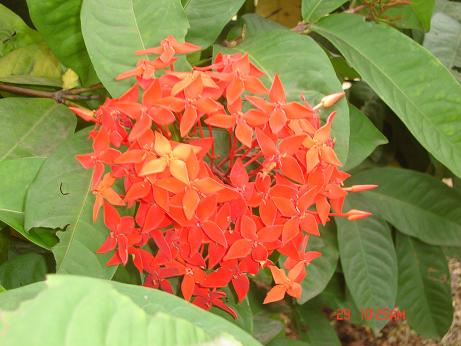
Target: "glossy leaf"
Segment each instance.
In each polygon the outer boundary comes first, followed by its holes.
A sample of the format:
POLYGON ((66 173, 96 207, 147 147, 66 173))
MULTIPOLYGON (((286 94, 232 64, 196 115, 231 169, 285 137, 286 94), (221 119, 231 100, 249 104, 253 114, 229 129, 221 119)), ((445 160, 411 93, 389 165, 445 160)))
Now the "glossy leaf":
MULTIPOLYGON (((311 37, 298 35, 283 27, 272 25, 264 25, 264 20, 257 15, 245 15, 245 21, 249 23, 245 40, 234 48, 234 51, 248 53, 252 61, 271 78, 277 72, 285 87, 288 99, 298 99, 302 92, 313 106, 317 104, 323 96, 341 91, 341 87, 327 56, 311 37), (269 30, 262 30, 258 28, 273 28, 269 30), (251 28, 257 29, 252 32, 251 28)), ((335 150, 343 163, 347 158, 349 137, 349 116, 346 101, 342 100, 327 112, 337 111, 337 115, 333 123, 333 135, 336 139, 335 150)), ((215 46, 219 50, 225 49, 215 46)))
POLYGON ((321 237, 310 237, 308 248, 309 251, 318 251, 322 253, 322 255, 311 262, 307 268, 307 274, 302 283, 303 290, 301 298, 297 300, 301 304, 305 303, 322 292, 325 288, 336 270, 338 259, 338 249, 336 233, 334 225, 330 224, 328 226, 320 228, 321 237))
POLYGON ((457 175, 461 176, 461 158, 459 154, 461 150, 461 86, 438 60, 427 51, 405 35, 386 25, 367 22, 359 16, 347 14, 331 15, 312 26, 313 30, 326 38, 336 46, 350 64, 403 121, 410 131, 425 148, 457 175))
POLYGON ((110 254, 96 254, 96 251, 104 241, 108 232, 101 218, 94 224, 92 220, 92 209, 94 201, 94 197, 90 190, 91 171, 85 170, 75 158, 75 154, 90 152, 91 145, 87 138, 89 132, 85 130, 78 133, 62 144, 62 146, 46 160, 34 182, 30 187, 27 195, 25 207, 25 227, 27 231, 33 227, 66 228, 56 234, 61 241, 52 250, 56 260, 56 273, 76 274, 110 279, 116 270, 116 266, 106 267, 106 262, 110 259, 110 254))
POLYGON ((3 184, 0 184, 0 220, 15 230, 27 239, 40 246, 48 249, 55 243, 53 234, 49 231, 38 234, 35 232, 27 232, 24 228, 24 201, 28 187, 32 183, 45 159, 41 157, 30 157, 28 158, 23 158, 0 161, 0 180, 3 184))
POLYGON ((113 97, 120 96, 129 86, 133 84, 135 80, 116 81, 115 77, 122 72, 133 69, 140 58, 147 58, 147 56, 136 56, 135 51, 156 46, 160 41, 169 35, 173 35, 177 40, 182 40, 185 36, 189 25, 180 0, 87 0, 82 3, 81 18, 82 32, 89 55, 99 78, 113 97))
POLYGON ((0 160, 11 158, 28 157, 35 156, 46 157, 56 149, 67 137, 73 133, 76 125, 76 118, 66 107, 48 99, 18 98, 5 98, 0 100, 0 117, 2 120, 2 125, 0 128, 0 160))
POLYGON ((245 1, 243 0, 187 0, 184 6, 185 11, 190 24, 190 28, 185 39, 188 41, 201 46, 205 48, 211 45, 216 39, 224 27, 240 9, 245 1))
POLYGON ((406 234, 417 238, 427 243, 435 245, 461 246, 461 193, 447 186, 440 181, 428 175, 408 170, 396 168, 375 168, 355 174, 352 178, 346 181, 349 186, 360 181, 360 184, 378 184, 377 190, 363 192, 353 198, 361 200, 366 209, 385 219, 406 234))
MULTIPOLYGON (((193 324, 195 328, 205 331, 206 337, 211 338, 216 342, 218 337, 224 337, 230 344, 259 345, 252 337, 232 324, 217 316, 201 309, 179 298, 161 291, 144 287, 124 284, 116 282, 99 280, 86 277, 54 275, 48 277, 46 284, 38 283, 23 287, 17 290, 4 292, 0 296, 0 309, 12 312, 10 316, 21 313, 24 306, 42 305, 42 301, 50 299, 53 303, 42 310, 50 312, 50 319, 57 312, 59 307, 62 315, 58 316, 65 322, 66 316, 70 316, 72 310, 77 314, 89 311, 97 317, 106 318, 104 314, 114 315, 114 322, 125 315, 135 318, 129 312, 136 310, 136 314, 142 316, 147 320, 158 314, 168 315, 173 320, 179 319, 183 321, 185 326, 193 324), (79 299, 82 309, 74 310, 79 299), (121 313, 117 308, 121 303, 125 309, 121 313), (106 310, 112 306, 114 310, 106 310)), ((122 331, 121 338, 131 333, 131 328, 136 328, 137 323, 131 324, 129 318, 122 327, 112 329, 114 333, 122 331)), ((88 323, 85 327, 97 333, 102 333, 106 330, 97 322, 88 323)), ((155 345, 160 344, 163 336, 175 337, 167 328, 163 334, 157 330, 155 345)), ((83 325, 76 330, 82 335, 76 337, 85 337, 83 325)), ((178 337, 184 334, 179 325, 176 331, 178 337)), ((177 344, 173 338, 166 345, 177 344)), ((46 328, 46 336, 50 338, 49 328, 46 328)), ((86 319, 92 319, 91 314, 85 314, 86 319)), ((59 318, 56 324, 50 324, 54 326, 59 325, 59 318)), ((145 330, 136 333, 145 334, 145 330)), ((92 344, 95 342, 83 343, 78 344, 92 344)), ((39 331, 38 327, 34 332, 39 331)), ((142 321, 138 324, 143 325, 142 321)), ((77 323, 85 323, 81 321, 77 323)))
POLYGON ((396 245, 399 268, 399 286, 397 302, 400 310, 406 310, 406 317, 409 324, 419 335, 438 339, 443 337, 450 327, 453 316, 453 310, 450 286, 450 275, 446 258, 442 250, 438 247, 428 245, 401 233, 397 233, 396 245))
POLYGON ((318 21, 322 17, 327 15, 348 1, 346 0, 302 0, 302 14, 304 21, 311 23, 318 21))
POLYGON ((378 146, 388 143, 386 138, 374 125, 365 114, 361 112, 354 106, 350 104, 349 107, 351 135, 350 138, 348 159, 341 169, 345 170, 349 170, 355 167, 365 160, 374 150, 378 146))
MULTIPOLYGON (((393 309, 397 293, 397 260, 389 226, 383 221, 375 217, 370 217, 365 219, 353 222, 340 218, 336 219, 338 230, 338 242, 341 262, 346 282, 354 301, 359 309, 364 308, 388 308, 393 309)), ((368 322, 375 332, 379 331, 387 322, 373 319, 368 322)), ((358 207, 348 195, 349 200, 345 205, 346 210, 358 207)))
MULTIPOLYGON (((433 53, 452 73, 461 82, 461 75, 460 71, 461 65, 461 25, 460 21, 453 18, 451 12, 436 12, 432 18, 431 31, 424 36, 424 47, 433 53)), ((461 12, 461 4, 452 3, 458 6, 458 11, 461 12)))
POLYGON ((95 74, 85 47, 80 25, 80 11, 83 0, 50 0, 46 1, 38 0, 28 0, 27 3, 30 15, 36 28, 43 36, 48 45, 60 60, 62 63, 76 71, 83 83, 92 82, 96 82, 95 74))
POLYGON ((36 253, 26 253, 12 258, 0 266, 0 285, 9 290, 30 284, 35 282, 44 280, 47 272, 46 262, 43 256, 36 253))

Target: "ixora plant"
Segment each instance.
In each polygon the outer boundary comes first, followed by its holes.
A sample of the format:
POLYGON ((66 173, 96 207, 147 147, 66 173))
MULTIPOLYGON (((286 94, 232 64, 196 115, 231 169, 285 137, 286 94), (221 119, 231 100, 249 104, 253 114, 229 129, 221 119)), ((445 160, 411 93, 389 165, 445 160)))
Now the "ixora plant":
POLYGON ((461 256, 461 106, 460 65, 461 3, 447 0, 46 0, 16 0, 0 6, 0 346, 119 345, 249 345, 288 346, 393 343, 385 338, 403 329, 413 340, 396 340, 400 344, 424 344, 427 338, 458 345, 457 324, 458 267, 461 256))
POLYGON ((170 35, 157 47, 136 51, 137 55, 154 54, 154 60, 141 59, 134 69, 119 75, 118 80, 135 77, 137 82, 120 97, 108 100, 95 111, 70 107, 79 117, 96 124, 90 135, 93 142, 93 152, 76 156, 84 168, 93 168, 91 187, 95 197, 93 220, 97 219, 101 206, 104 211, 104 223, 111 232, 97 252, 104 253, 115 250, 107 265, 126 265, 130 254, 138 271, 146 274, 144 285, 173 293, 175 289, 169 279, 181 277, 180 292, 184 298, 207 310, 216 305, 237 319, 237 315, 223 300, 227 294, 220 289, 231 284, 240 302, 247 296, 250 286, 248 276, 255 275, 263 268, 270 268, 275 285, 267 294, 264 304, 280 300, 287 294, 300 299, 307 265, 322 253, 307 250, 309 238, 321 236, 317 224, 325 224, 334 216, 357 220, 367 217, 370 213, 354 209, 342 212, 347 193, 374 189, 376 185, 341 186, 350 175, 338 169, 341 164, 335 153, 330 131, 335 112, 331 113, 323 126, 316 110, 330 107, 344 96, 344 92, 325 96, 314 108, 303 98, 302 102, 287 101, 283 85, 276 74, 269 90, 260 79, 265 74, 250 61, 248 54, 218 54, 211 65, 198 67, 189 72, 177 72, 174 67, 178 55, 199 51, 201 47, 188 43, 180 43, 170 35), (230 132, 226 156, 216 154, 214 133, 219 128, 230 132), (121 216, 116 207, 135 208, 135 215, 121 216), (286 256, 285 270, 278 267, 276 259, 281 255, 286 256), (119 180, 126 191, 120 195, 114 188, 119 180))

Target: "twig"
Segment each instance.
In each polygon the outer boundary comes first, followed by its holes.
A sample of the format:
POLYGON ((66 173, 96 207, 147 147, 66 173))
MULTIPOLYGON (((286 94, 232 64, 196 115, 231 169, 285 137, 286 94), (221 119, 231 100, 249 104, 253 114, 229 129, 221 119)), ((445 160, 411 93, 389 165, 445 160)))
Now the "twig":
POLYGON ((85 88, 64 89, 56 91, 45 91, 11 85, 3 83, 0 83, 0 90, 10 92, 16 94, 29 96, 36 97, 49 98, 54 99, 57 103, 72 104, 74 103, 69 100, 79 101, 77 100, 90 100, 99 99, 101 95, 79 95, 94 90, 103 88, 102 84, 99 83, 95 85, 85 88))

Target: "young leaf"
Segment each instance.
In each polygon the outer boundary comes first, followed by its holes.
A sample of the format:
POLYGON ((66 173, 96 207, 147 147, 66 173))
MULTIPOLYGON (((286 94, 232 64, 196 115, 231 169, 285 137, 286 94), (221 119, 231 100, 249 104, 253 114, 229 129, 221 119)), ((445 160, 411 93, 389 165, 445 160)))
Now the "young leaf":
MULTIPOLYGON (((274 25, 264 25, 265 20, 255 15, 247 15, 243 17, 248 24, 248 30, 245 40, 233 49, 242 53, 248 53, 251 60, 271 78, 277 73, 285 86, 288 99, 299 99, 302 92, 313 106, 317 104, 323 96, 341 91, 341 86, 327 56, 311 37, 297 35, 286 28, 274 25), (265 27, 270 30, 260 30, 265 27)), ((341 100, 327 112, 338 111, 332 126, 336 144, 335 149, 342 163, 346 161, 349 143, 349 116, 346 100, 341 100)), ((221 47, 215 46, 219 50, 227 50, 221 47)))
POLYGON ((378 184, 378 189, 361 193, 352 197, 361 201, 366 209, 383 218, 406 234, 417 238, 427 243, 434 245, 461 246, 461 194, 455 190, 447 186, 440 181, 428 175, 409 170, 394 168, 374 168, 356 174, 346 182, 351 185, 355 183, 366 184, 378 184))
POLYGON ((50 99, 16 98, 5 98, 0 100, 0 117, 2 120, 2 125, 0 128, 0 160, 11 158, 28 157, 36 156, 45 157, 51 153, 70 135, 74 132, 76 124, 76 117, 64 106, 56 103, 50 99))
POLYGON ((346 0, 302 0, 302 16, 305 22, 314 23, 324 16, 328 15, 331 12, 335 10, 342 5, 348 1, 346 0))
POLYGON ((36 253, 26 253, 17 256, 0 265, 0 285, 9 290, 30 284, 35 282, 44 280, 47 272, 46 262, 43 256, 36 253))
POLYGON ((184 6, 185 11, 190 24, 190 28, 185 39, 188 41, 206 48, 214 42, 224 27, 240 9, 245 1, 241 0, 187 0, 184 6))
POLYGON ((80 11, 83 0, 53 0, 49 1, 35 0, 28 0, 27 3, 30 15, 35 26, 43 36, 48 45, 60 60, 64 64, 77 72, 84 84, 96 82, 95 74, 85 47, 80 25, 80 11))
POLYGON ((331 41, 345 57, 350 65, 358 71, 363 78, 392 109, 397 114, 420 143, 440 161, 453 171, 456 175, 461 176, 461 158, 459 154, 461 150, 461 86, 437 59, 411 39, 389 26, 367 22, 361 16, 346 14, 334 14, 313 25, 313 30, 331 41))
POLYGON ((350 138, 348 159, 341 169, 345 170, 349 170, 355 167, 365 160, 374 150, 378 146, 388 143, 386 138, 374 125, 365 114, 364 114, 350 103, 349 107, 351 134, 350 138))
POLYGON ((100 217, 95 224, 92 220, 92 212, 94 197, 90 190, 91 171, 85 170, 75 158, 75 154, 91 152, 91 145, 87 138, 89 132, 85 130, 76 134, 63 143, 61 147, 46 160, 34 182, 30 187, 26 198, 25 211, 25 227, 27 231, 33 227, 66 228, 56 234, 61 240, 52 250, 56 260, 56 272, 62 273, 83 275, 110 279, 116 270, 116 266, 106 267, 106 262, 110 259, 110 254, 101 255, 95 253, 106 238, 108 231, 100 217))
POLYGON ((178 40, 184 39, 189 25, 180 0, 85 0, 81 12, 81 22, 83 35, 88 52, 98 76, 106 88, 113 97, 120 96, 129 86, 133 84, 134 80, 115 81, 115 77, 122 72, 133 69, 140 58, 147 58, 147 56, 136 56, 135 51, 157 46, 161 40, 172 34, 178 40))
MULTIPOLYGON (((389 226, 383 221, 375 217, 371 217, 353 222, 340 218, 336 219, 338 230, 338 242, 341 262, 346 282, 354 301, 359 309, 366 308, 388 308, 393 309, 397 292, 397 260, 389 226)), ((368 322, 375 332, 379 331, 387 322, 373 319, 368 322)), ((348 201, 345 205, 345 210, 358 207, 348 195, 348 201)))
MULTIPOLYGON (((230 345, 260 345, 254 338, 234 325, 179 298, 167 293, 149 288, 90 278, 65 275, 52 275, 47 278, 46 285, 38 283, 0 294, 0 309, 9 311, 4 313, 5 320, 11 321, 20 318, 35 317, 38 310, 47 315, 43 318, 35 321, 29 332, 18 335, 22 328, 4 330, 6 324, 0 325, 0 343, 10 345, 5 341, 14 340, 13 344, 40 345, 44 343, 51 346, 64 344, 62 336, 67 335, 79 345, 105 344, 99 340, 106 340, 111 345, 189 345, 209 341, 211 345, 229 342, 230 345), (44 321, 48 327, 42 326, 40 321, 44 321), (164 323, 166 319, 174 324, 164 323), (107 324, 113 327, 106 328, 107 324), (72 321, 67 317, 72 316, 72 321)), ((10 324, 21 326, 24 322, 10 324)))
POLYGON ((438 339, 443 337, 450 327, 453 316, 453 310, 450 286, 450 275, 446 258, 443 252, 439 247, 431 246, 398 232, 396 239, 396 243, 399 271, 399 285, 397 302, 400 310, 405 310, 408 323, 419 335, 438 339))

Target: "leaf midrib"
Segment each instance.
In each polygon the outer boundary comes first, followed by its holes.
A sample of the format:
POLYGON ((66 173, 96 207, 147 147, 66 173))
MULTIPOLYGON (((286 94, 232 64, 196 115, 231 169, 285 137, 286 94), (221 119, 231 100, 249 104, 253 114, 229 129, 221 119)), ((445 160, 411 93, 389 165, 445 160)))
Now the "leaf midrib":
MULTIPOLYGON (((422 117, 426 121, 432 125, 432 129, 439 134, 439 140, 444 142, 447 147, 450 147, 451 152, 455 151, 455 145, 450 142, 449 140, 445 141, 446 133, 442 133, 438 126, 435 126, 433 122, 427 117, 425 113, 420 110, 416 105, 413 100, 408 97, 399 86, 390 78, 388 76, 373 60, 369 59, 359 50, 345 41, 334 33, 323 27, 317 25, 312 26, 316 28, 321 32, 321 30, 331 35, 354 51, 363 59, 373 66, 393 85, 410 104, 422 117)), ((402 120, 405 119, 407 122, 409 118, 404 116, 397 113, 402 120)), ((440 65, 446 68, 438 59, 435 59, 440 65)))
POLYGON ((430 302, 429 304, 428 296, 426 292, 425 282, 423 278, 423 275, 421 271, 421 267, 417 264, 421 262, 419 259, 419 257, 413 243, 412 239, 408 236, 408 241, 412 252, 408 255, 412 256, 412 261, 418 270, 417 271, 419 275, 417 275, 421 286, 422 288, 424 300, 425 300, 427 309, 431 312, 429 315, 429 317, 431 321, 436 333, 438 334, 438 329, 434 319, 433 318, 432 311, 430 302))
POLYGON ((29 130, 24 133, 8 151, 1 157, 0 156, 0 161, 4 159, 16 148, 17 148, 20 143, 22 143, 25 138, 36 129, 37 126, 55 110, 58 106, 57 104, 54 104, 39 118, 29 130))
MULTIPOLYGON (((74 224, 69 227, 69 230, 65 230, 62 232, 71 232, 70 238, 65 247, 65 251, 61 259, 60 263, 56 263, 56 272, 60 272, 59 271, 63 264, 68 254, 75 236, 76 230, 79 224, 82 217, 83 212, 86 206, 90 190, 91 190, 91 184, 89 184, 85 195, 82 201, 82 204, 76 219, 75 220, 74 224)), ((59 246, 60 242, 58 242, 56 246, 59 246)))
POLYGON ((390 195, 388 195, 374 191, 367 191, 366 194, 376 196, 380 199, 387 199, 391 201, 387 203, 392 203, 396 202, 402 204, 408 208, 412 208, 416 209, 419 213, 426 214, 430 214, 431 216, 441 220, 450 224, 452 224, 459 228, 461 227, 461 225, 450 219, 448 219, 437 214, 433 211, 429 209, 424 209, 417 204, 414 204, 409 202, 390 195))

